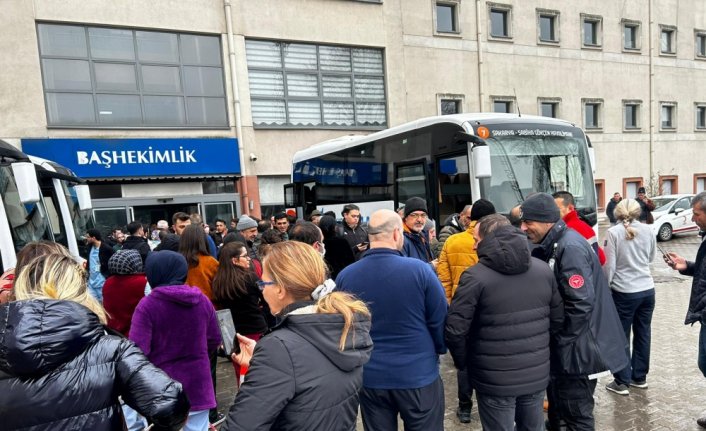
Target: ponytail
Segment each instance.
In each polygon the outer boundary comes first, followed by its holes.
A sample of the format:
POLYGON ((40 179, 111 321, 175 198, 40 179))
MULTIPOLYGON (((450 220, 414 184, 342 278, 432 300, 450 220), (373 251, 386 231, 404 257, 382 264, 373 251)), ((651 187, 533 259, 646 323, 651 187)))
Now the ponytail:
POLYGON ((614 211, 614 215, 623 225, 626 231, 626 240, 633 240, 637 234, 637 229, 631 226, 632 222, 639 219, 642 209, 639 203, 635 200, 626 198, 618 203, 614 211))
POLYGON ((345 348, 346 340, 352 326, 356 314, 358 314, 369 317, 370 313, 366 305, 363 301, 356 299, 353 295, 342 292, 333 292, 317 300, 317 312, 325 314, 341 314, 344 319, 344 325, 339 344, 339 348, 342 352, 345 348))

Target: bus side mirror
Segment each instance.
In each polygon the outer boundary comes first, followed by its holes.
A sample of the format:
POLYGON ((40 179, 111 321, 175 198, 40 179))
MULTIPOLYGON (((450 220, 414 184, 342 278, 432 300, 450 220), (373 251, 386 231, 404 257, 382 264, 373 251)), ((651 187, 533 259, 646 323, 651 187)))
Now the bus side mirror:
POLYGON ((475 145, 486 145, 486 144, 485 140, 477 136, 464 132, 459 131, 454 136, 455 140, 469 142, 475 145))
POLYGON ((491 166, 490 149, 487 145, 475 145, 472 150, 473 160, 473 167, 476 178, 490 178, 492 174, 491 166))
POLYGON ((88 210, 92 209, 92 205, 89 188, 87 184, 77 184, 73 186, 77 197, 78 203, 80 210, 88 210))
POLYGON ((21 203, 24 204, 36 203, 40 201, 39 184, 38 185, 37 175, 34 164, 30 162, 16 162, 11 164, 11 166, 15 180, 19 198, 21 203))

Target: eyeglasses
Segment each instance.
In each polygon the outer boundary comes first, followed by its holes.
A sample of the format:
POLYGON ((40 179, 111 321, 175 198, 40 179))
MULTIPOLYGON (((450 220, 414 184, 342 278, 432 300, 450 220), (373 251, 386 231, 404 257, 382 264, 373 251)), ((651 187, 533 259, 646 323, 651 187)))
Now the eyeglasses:
POLYGON ((261 291, 264 290, 265 287, 269 285, 273 285, 276 284, 275 282, 271 281, 266 281, 258 280, 257 283, 258 287, 261 291))
POLYGON ((239 259, 251 259, 251 257, 247 254, 246 254, 239 256, 239 259))
POLYGON ((407 216, 410 217, 415 220, 418 219, 425 219, 427 218, 427 214, 425 213, 411 213, 407 216))

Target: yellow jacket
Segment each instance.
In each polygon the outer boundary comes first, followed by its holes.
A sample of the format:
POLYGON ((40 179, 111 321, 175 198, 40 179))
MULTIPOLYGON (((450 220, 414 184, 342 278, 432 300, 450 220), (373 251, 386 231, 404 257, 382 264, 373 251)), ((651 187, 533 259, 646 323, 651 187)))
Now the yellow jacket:
POLYGON ((450 303, 458 285, 460 277, 465 270, 478 262, 478 257, 474 247, 475 241, 472 234, 477 221, 472 221, 466 231, 452 235, 448 238, 444 244, 440 255, 438 259, 437 274, 445 290, 447 299, 450 303))

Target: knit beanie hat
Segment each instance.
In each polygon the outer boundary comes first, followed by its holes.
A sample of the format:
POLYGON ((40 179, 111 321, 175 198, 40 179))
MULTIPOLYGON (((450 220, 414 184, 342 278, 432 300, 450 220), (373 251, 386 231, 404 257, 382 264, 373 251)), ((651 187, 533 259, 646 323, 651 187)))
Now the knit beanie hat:
POLYGON ((142 259, 138 251, 133 249, 129 249, 125 250, 120 250, 116 252, 109 258, 108 265, 109 272, 112 274, 123 275, 129 275, 143 272, 143 264, 142 259))
POLYGON ((521 205, 520 212, 520 217, 522 220, 526 220, 549 223, 556 223, 560 218, 560 211, 553 197, 546 193, 537 193, 527 198, 521 205))
POLYGON ((255 227, 257 227, 257 222, 251 218, 247 215, 242 215, 239 219, 239 220, 236 226, 236 230, 241 231, 249 229, 255 227))
POLYGON ((421 211, 427 214, 427 205, 425 200, 419 197, 410 197, 406 202, 404 206, 404 217, 406 217, 410 214, 416 211, 421 211))
POLYGON ((471 221, 476 221, 487 215, 493 214, 497 213, 493 204, 493 203, 485 199, 481 198, 472 204, 470 218, 471 221))

